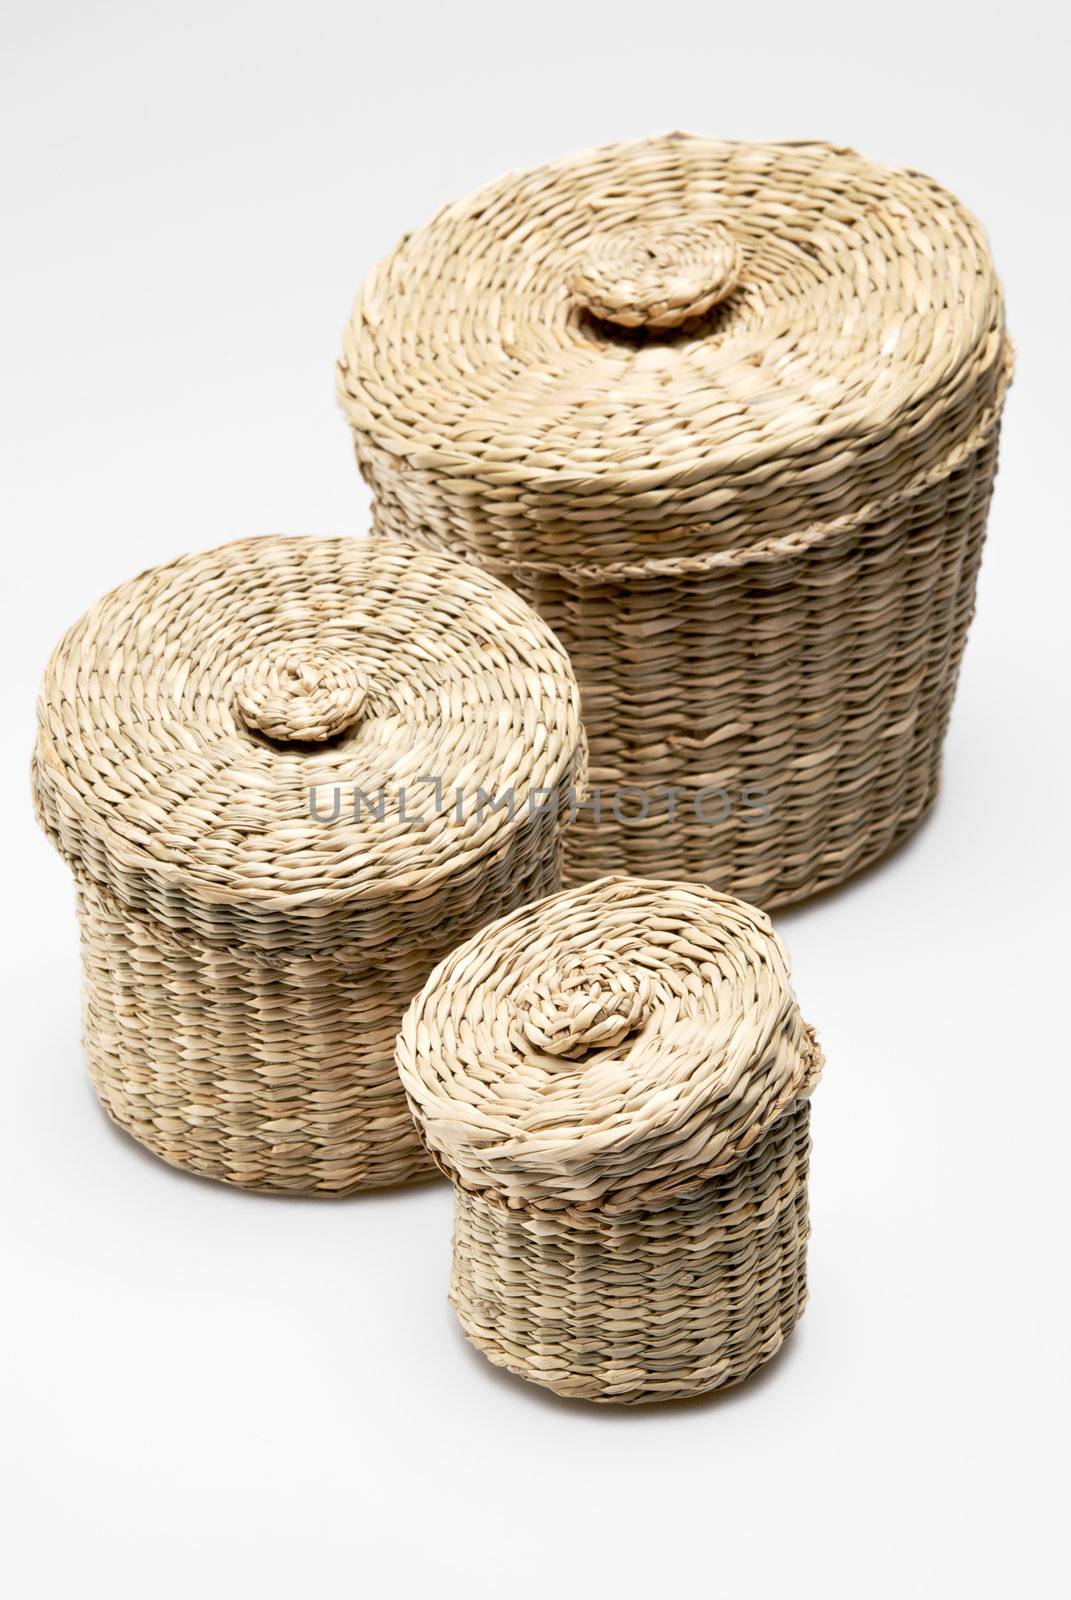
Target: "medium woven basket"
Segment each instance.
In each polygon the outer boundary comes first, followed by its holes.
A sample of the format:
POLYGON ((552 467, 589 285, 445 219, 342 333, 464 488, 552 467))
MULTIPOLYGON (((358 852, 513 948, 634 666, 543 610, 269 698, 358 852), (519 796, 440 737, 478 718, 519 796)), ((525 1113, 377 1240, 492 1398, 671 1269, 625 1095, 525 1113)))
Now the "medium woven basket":
POLYGON ((407 237, 365 282, 346 332, 337 385, 383 534, 464 556, 503 577, 536 606, 567 647, 581 683, 591 751, 591 797, 567 843, 567 881, 617 870, 695 878, 763 903, 795 900, 832 885, 885 853, 929 807, 974 597, 1011 357, 998 284, 980 228, 956 200, 921 174, 882 168, 829 144, 732 144, 679 134, 608 148, 495 182, 407 237))
POLYGON ((248 1188, 335 1194, 430 1175, 393 1064, 394 1039, 406 1004, 447 950, 495 916, 561 885, 561 824, 584 759, 578 691, 564 652, 529 606, 496 580, 452 559, 349 540, 264 538, 239 542, 147 572, 108 595, 68 632, 52 657, 41 692, 33 778, 38 818, 74 873, 82 938, 85 1049, 93 1082, 108 1113, 144 1145, 174 1165, 248 1188))
POLYGON ((492 923, 445 960, 409 1007, 398 1042, 398 1065, 414 1115, 432 1155, 456 1186, 456 1216, 451 1296, 466 1334, 493 1362, 566 1396, 630 1403, 688 1396, 740 1381, 775 1353, 799 1317, 805 1298, 809 1101, 822 1057, 796 1006, 783 947, 763 913, 702 886, 616 877, 574 889, 492 923))

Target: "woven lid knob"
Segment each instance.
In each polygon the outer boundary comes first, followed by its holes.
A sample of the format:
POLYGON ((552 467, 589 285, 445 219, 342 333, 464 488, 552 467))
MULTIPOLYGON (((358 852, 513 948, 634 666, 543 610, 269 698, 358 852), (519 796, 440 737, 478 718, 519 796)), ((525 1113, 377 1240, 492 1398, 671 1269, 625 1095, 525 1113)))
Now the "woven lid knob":
POLYGON ((731 293, 738 280, 742 257, 737 243, 724 227, 710 221, 696 224, 639 223, 595 238, 573 271, 572 287, 589 311, 600 318, 625 327, 670 328, 701 315, 731 293))
POLYGON ((619 956, 588 954, 551 966, 531 981, 517 998, 520 1027, 528 1044, 545 1053, 574 1060, 595 1049, 616 1046, 643 1024, 651 1005, 653 989, 651 974, 623 965, 619 956))
POLYGON ((238 676, 234 691, 235 703, 244 724, 279 742, 321 743, 340 735, 359 718, 366 694, 352 660, 341 652, 324 649, 312 653, 283 648, 259 654, 246 663, 238 676))

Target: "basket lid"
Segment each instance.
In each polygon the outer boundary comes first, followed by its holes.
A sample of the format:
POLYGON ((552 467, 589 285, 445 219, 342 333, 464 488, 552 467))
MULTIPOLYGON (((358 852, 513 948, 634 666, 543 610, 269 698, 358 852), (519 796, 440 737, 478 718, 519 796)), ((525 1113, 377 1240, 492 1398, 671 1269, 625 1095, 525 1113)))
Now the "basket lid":
POLYGON ((428 525, 485 559, 619 560, 751 545, 851 513, 903 481, 890 464, 901 451, 920 475, 955 453, 998 405, 1009 372, 1001 296, 980 227, 954 198, 920 173, 884 168, 830 144, 729 144, 677 133, 600 150, 502 179, 443 210, 374 269, 356 300, 338 371, 339 397, 357 435, 358 455, 379 497, 395 496, 410 529, 428 525))
POLYGON ((456 560, 352 539, 262 537, 240 541, 145 572, 100 600, 64 637, 49 663, 41 690, 34 767, 35 798, 42 821, 71 862, 106 887, 148 882, 150 896, 243 908, 252 914, 305 911, 312 918, 366 901, 422 896, 442 880, 485 868, 555 789, 570 784, 583 748, 577 687, 564 649, 530 607, 496 580, 456 560))
POLYGON ((766 916, 743 902, 695 884, 614 876, 552 897, 490 924, 455 950, 433 973, 407 1012, 397 1046, 398 1068, 427 1146, 456 1182, 538 1207, 615 1206, 681 1195, 733 1166, 792 1105, 810 1093, 821 1067, 821 1054, 797 1007, 784 948, 766 916))

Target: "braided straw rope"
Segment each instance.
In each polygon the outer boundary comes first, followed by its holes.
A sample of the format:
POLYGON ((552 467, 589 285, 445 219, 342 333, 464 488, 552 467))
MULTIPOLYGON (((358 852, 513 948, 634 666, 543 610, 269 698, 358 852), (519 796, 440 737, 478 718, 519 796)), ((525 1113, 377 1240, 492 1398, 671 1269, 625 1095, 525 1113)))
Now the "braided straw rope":
POLYGON ((764 903, 795 900, 832 885, 887 851, 925 812, 937 788, 941 749, 974 598, 1011 357, 1000 292, 981 230, 957 201, 929 179, 825 144, 730 144, 679 134, 600 150, 493 183, 406 238, 367 279, 345 334, 337 386, 382 533, 463 556, 502 576, 532 602, 567 646, 581 683, 596 791, 634 790, 627 803, 584 811, 567 839, 567 877, 577 882, 613 869, 696 878, 764 903))
POLYGON ((805 1300, 809 1096, 820 1071, 822 1056, 795 1003, 784 949, 764 913, 697 885, 610 877, 515 912, 480 931, 439 965, 406 1013, 397 1048, 398 1068, 424 1141, 457 1191, 451 1297, 468 1338, 494 1362, 567 1396, 636 1403, 695 1394, 740 1380, 773 1354, 796 1322, 805 1300))
POLYGON ((560 886, 562 817, 584 762, 578 691, 563 650, 526 604, 494 579, 452 559, 350 540, 264 538, 239 542, 145 573, 101 600, 61 641, 44 675, 33 774, 38 817, 75 874, 82 939, 85 1047, 92 1079, 109 1114, 151 1150, 177 1166, 250 1188, 335 1194, 430 1175, 393 1066, 394 1039, 405 1004, 449 948, 494 917, 560 886), (481 788, 497 803, 511 790, 516 808, 482 806, 481 788), (427 778, 442 785, 441 814, 427 778))

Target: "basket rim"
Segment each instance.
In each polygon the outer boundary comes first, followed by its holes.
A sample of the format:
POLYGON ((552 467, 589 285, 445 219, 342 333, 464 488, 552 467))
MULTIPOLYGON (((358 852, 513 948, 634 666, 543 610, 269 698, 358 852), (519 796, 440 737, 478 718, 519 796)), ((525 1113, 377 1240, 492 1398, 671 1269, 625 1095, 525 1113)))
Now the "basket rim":
MULTIPOLYGON (((897 507, 950 476, 983 448, 1001 427, 1004 404, 1015 375, 1015 346, 1006 336, 1002 350, 1002 367, 994 402, 986 408, 969 435, 954 446, 940 461, 909 478, 892 494, 870 501, 839 518, 813 523, 793 531, 719 549, 663 557, 651 556, 625 560, 594 561, 556 560, 493 555, 481 549, 478 553, 478 566, 498 576, 560 577, 564 574, 578 582, 595 584, 696 575, 759 565, 802 554, 857 529, 877 524, 897 507)), ((716 525, 702 523, 660 530, 668 538, 678 533, 697 536, 716 525)))

